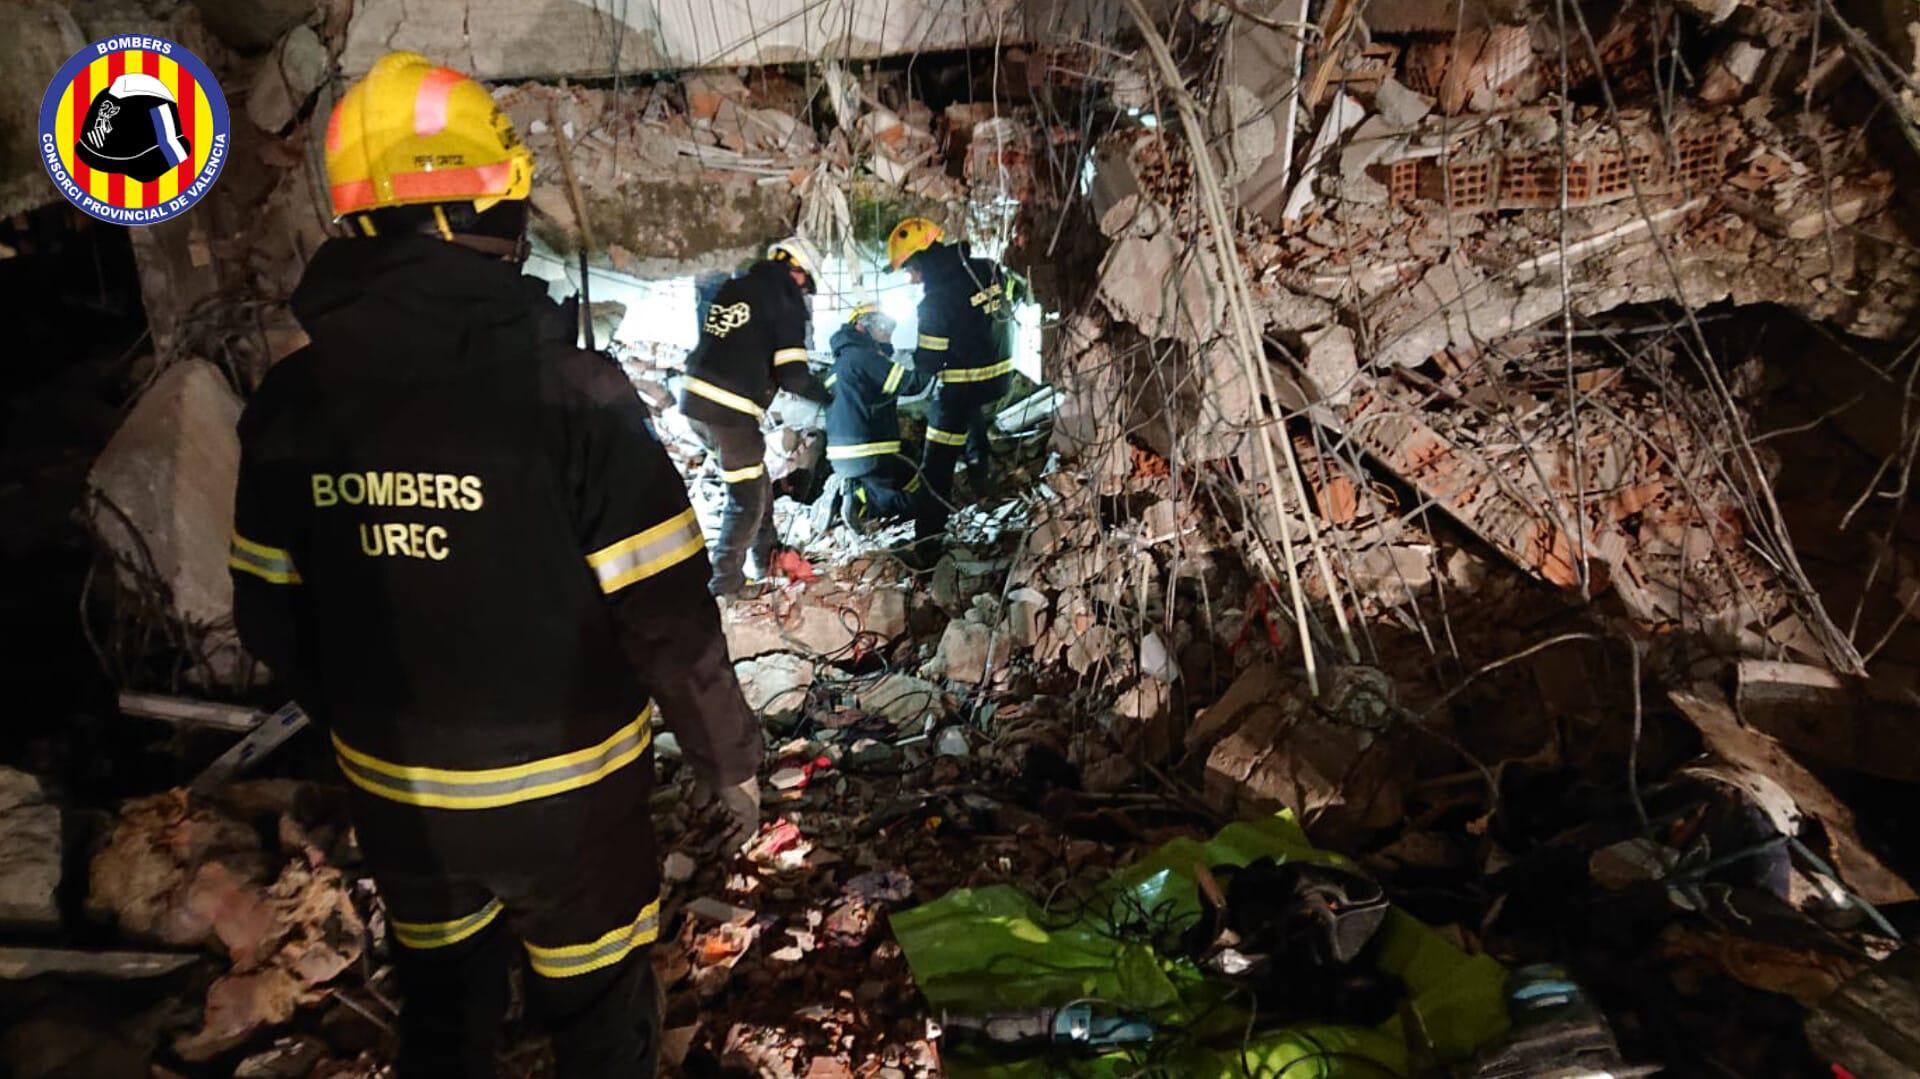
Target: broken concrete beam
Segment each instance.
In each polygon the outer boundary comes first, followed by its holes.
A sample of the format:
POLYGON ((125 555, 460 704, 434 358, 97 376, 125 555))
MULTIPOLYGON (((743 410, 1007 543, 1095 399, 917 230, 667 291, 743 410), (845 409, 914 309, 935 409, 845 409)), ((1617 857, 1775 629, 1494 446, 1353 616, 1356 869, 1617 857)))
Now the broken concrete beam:
POLYGON ((749 708, 768 721, 781 726, 789 723, 800 714, 815 676, 815 661, 792 653, 777 652, 735 663, 734 670, 749 708))
POLYGON ((1306 0, 1267 0, 1256 7, 1264 20, 1236 19, 1229 30, 1222 91, 1217 96, 1212 123, 1227 134, 1224 150, 1228 166, 1221 182, 1234 185, 1239 206, 1268 220, 1276 222, 1291 179, 1299 104, 1299 84, 1305 48, 1308 6, 1306 0))
POLYGON ((131 980, 163 976, 198 961, 202 956, 190 953, 126 951, 92 951, 60 948, 0 947, 0 980, 23 980, 46 975, 92 979, 131 980))
POLYGON ((856 641, 878 646, 907 632, 907 593, 903 588, 891 586, 850 588, 823 581, 799 589, 787 590, 759 599, 730 604, 722 615, 730 655, 736 662, 773 652, 797 652, 803 655, 850 657, 856 641))
POLYGON ((1819 763, 1910 782, 1920 782, 1920 745, 1915 742, 1916 711, 1873 691, 1873 684, 1812 665, 1748 659, 1737 664, 1735 706, 1743 719, 1803 757, 1819 763))
POLYGON ((40 105, 49 79, 69 57, 84 47, 87 41, 66 4, 48 0, 23 0, 8 7, 6 33, 0 35, 0 219, 58 200, 58 191, 49 183, 41 161, 38 135, 40 105))
POLYGON ((357 76, 393 48, 417 51, 483 79, 603 77, 610 71, 739 67, 816 61, 828 57, 853 60, 975 47, 998 48, 1030 40, 1043 24, 1051 34, 1099 36, 1097 7, 1078 13, 1044 4, 1044 12, 1029 13, 1026 6, 944 5, 925 0, 878 4, 849 0, 829 0, 806 10, 805 17, 769 17, 748 5, 648 5, 631 9, 553 0, 532 4, 511 0, 481 0, 459 5, 418 5, 399 0, 360 0, 354 5, 341 60, 344 75, 357 76))
POLYGON ((0 767, 0 928, 39 930, 58 929, 61 921, 57 897, 63 866, 60 809, 49 803, 37 778, 12 768, 0 767))
MULTIPOLYGON (((169 365, 140 398, 89 472, 88 483, 97 499, 91 520, 95 531, 130 569, 123 582, 131 589, 142 589, 147 572, 166 586, 171 609, 190 629, 231 626, 232 589, 227 567, 239 457, 237 423, 242 405, 218 369, 203 360, 190 360, 169 365)), ((227 627, 217 643, 238 650, 227 627)))

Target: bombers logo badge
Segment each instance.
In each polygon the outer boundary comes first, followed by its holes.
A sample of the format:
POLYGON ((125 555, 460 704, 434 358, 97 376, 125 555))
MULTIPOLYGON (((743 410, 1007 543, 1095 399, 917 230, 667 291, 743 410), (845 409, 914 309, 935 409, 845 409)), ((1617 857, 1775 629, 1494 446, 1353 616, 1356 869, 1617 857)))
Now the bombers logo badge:
POLYGON ((55 185, 70 202, 91 216, 112 224, 134 225, 161 222, 189 209, 210 190, 225 161, 230 133, 228 109, 223 94, 206 65, 180 45, 165 39, 143 36, 116 36, 94 42, 68 60, 48 87, 41 106, 38 135, 42 159, 55 185))

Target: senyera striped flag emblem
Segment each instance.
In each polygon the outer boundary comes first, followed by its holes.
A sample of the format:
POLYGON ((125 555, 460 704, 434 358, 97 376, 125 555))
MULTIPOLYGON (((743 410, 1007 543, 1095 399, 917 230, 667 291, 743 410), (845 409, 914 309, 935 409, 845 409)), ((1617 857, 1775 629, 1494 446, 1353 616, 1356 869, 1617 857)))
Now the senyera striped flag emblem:
POLYGON ((229 118, 223 95, 204 64, 178 44, 150 37, 114 37, 90 45, 70 59, 50 85, 41 112, 41 149, 45 165, 63 195, 89 214, 114 223, 141 224, 161 220, 183 210, 207 190, 224 162, 229 118), (177 109, 151 108, 134 115, 114 114, 107 122, 151 127, 151 144, 167 168, 148 181, 91 167, 78 151, 79 143, 89 135, 89 110, 97 97, 127 74, 150 78, 139 82, 150 88, 157 84, 177 109), (147 210, 138 216, 114 212, 147 210))

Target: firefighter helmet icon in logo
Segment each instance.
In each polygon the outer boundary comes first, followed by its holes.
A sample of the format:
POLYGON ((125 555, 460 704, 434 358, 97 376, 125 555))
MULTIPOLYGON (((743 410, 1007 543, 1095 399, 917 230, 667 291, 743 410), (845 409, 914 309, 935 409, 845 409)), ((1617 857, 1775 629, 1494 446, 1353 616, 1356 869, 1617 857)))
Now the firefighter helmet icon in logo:
POLYGON ((210 70, 194 55, 173 41, 147 36, 116 36, 92 43, 67 61, 48 87, 40 110, 40 155, 56 187, 76 207, 105 222, 128 225, 157 223, 185 211, 207 194, 225 162, 230 131, 226 101, 210 70))

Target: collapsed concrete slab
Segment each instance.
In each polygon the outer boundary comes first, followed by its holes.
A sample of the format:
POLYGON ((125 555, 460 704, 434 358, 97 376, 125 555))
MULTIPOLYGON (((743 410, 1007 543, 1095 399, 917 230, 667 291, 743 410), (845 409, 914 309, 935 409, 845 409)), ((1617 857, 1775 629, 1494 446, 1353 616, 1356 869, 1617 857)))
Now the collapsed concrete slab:
POLYGON ((57 929, 61 922, 56 894, 62 877, 61 812, 48 802, 40 782, 33 775, 0 766, 0 927, 33 930, 57 929))
POLYGON ((231 643, 232 590, 226 562, 233 525, 233 503, 241 451, 236 428, 242 405, 218 369, 206 361, 192 360, 169 365, 137 402, 94 465, 87 480, 95 498, 91 526, 123 563, 123 584, 132 589, 161 585, 176 616, 187 626, 231 643))
POLYGON ((1083 33, 1097 41, 1118 16, 1099 5, 1065 2, 1006 5, 943 5, 922 0, 888 3, 877 0, 833 0, 827 3, 757 5, 738 0, 698 5, 605 6, 573 0, 485 0, 459 5, 410 5, 401 0, 365 0, 355 5, 341 58, 343 72, 357 76, 392 48, 418 51, 488 79, 600 77, 612 72, 776 64, 823 59, 867 59, 972 47, 1001 47, 1032 39, 1043 27, 1053 35, 1083 33))

